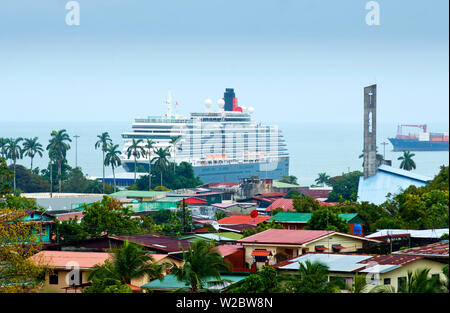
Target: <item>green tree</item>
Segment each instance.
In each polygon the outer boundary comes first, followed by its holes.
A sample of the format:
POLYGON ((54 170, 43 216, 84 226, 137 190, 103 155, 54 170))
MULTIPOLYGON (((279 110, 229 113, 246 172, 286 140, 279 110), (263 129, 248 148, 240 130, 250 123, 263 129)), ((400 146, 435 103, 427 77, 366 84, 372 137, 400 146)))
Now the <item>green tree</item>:
POLYGON ((16 165, 17 159, 21 159, 23 155, 23 151, 21 145, 20 147, 20 142, 24 139, 19 137, 20 138, 10 138, 7 142, 5 147, 6 151, 6 154, 7 158, 11 159, 13 164, 13 192, 16 193, 16 165))
POLYGON ((403 155, 398 158, 398 160, 401 160, 400 168, 405 170, 410 171, 413 169, 416 169, 416 165, 413 159, 412 159, 415 155, 416 154, 409 152, 411 151, 403 151, 403 155))
POLYGON ((284 286, 285 292, 304 293, 332 293, 337 291, 337 288, 333 284, 328 282, 329 267, 321 262, 312 262, 308 260, 303 263, 299 261, 299 266, 298 275, 292 275, 293 277, 286 278, 286 283, 284 286))
POLYGON ((297 177, 292 175, 290 176, 282 176, 282 179, 278 181, 290 184, 298 185, 297 181, 297 177))
POLYGON ((325 173, 319 173, 318 176, 318 178, 314 181, 318 184, 324 186, 324 185, 328 185, 328 183, 330 176, 325 173))
POLYGON ((21 165, 16 165, 16 188, 22 192, 48 192, 50 185, 48 181, 44 177, 35 174, 21 165))
POLYGON ((338 214, 334 212, 332 208, 328 207, 323 207, 320 209, 314 210, 312 213, 311 218, 308 223, 305 229, 316 230, 330 230, 337 231, 345 233, 349 233, 349 227, 347 223, 341 218, 340 218, 338 214))
POLYGON ((293 199, 295 195, 296 196, 299 197, 303 195, 304 197, 304 195, 297 190, 292 190, 288 191, 284 197, 286 199, 293 199))
POLYGON ((6 163, 6 161, 2 158, 0 158, 0 198, 4 197, 3 196, 12 192, 11 183, 12 178, 13 180, 13 173, 9 168, 6 163))
POLYGON ((183 258, 185 262, 182 267, 175 266, 170 270, 174 274, 178 281, 184 282, 189 285, 192 292, 196 292, 200 289, 202 289, 205 284, 212 279, 221 280, 220 271, 229 271, 231 266, 218 252, 213 249, 215 245, 213 242, 209 243, 202 240, 197 240, 190 245, 187 251, 183 251, 183 258))
POLYGON ((105 154, 108 148, 108 145, 112 144, 112 141, 108 132, 103 132, 102 134, 98 135, 97 136, 98 140, 95 144, 95 149, 101 148, 102 152, 102 158, 103 178, 102 183, 103 187, 103 194, 105 191, 104 192, 105 184, 105 154))
POLYGON ((150 192, 152 184, 151 179, 152 174, 151 171, 151 164, 152 160, 151 156, 152 152, 154 149, 155 144, 151 139, 147 139, 145 142, 145 144, 144 148, 145 148, 147 152, 146 152, 148 159, 148 189, 150 192))
MULTIPOLYGON (((45 269, 44 264, 35 264, 37 263, 29 258, 39 252, 42 247, 38 237, 39 227, 36 223, 29 223, 25 221, 27 214, 26 209, 30 209, 33 207, 28 207, 25 209, 21 209, 8 207, 0 209, 0 240, 2 243, 0 246, 0 292, 8 293, 29 292, 38 292, 45 276, 45 269)), ((7 196, 11 199, 17 197, 7 196)))
POLYGON ((25 138, 24 140, 23 147, 23 151, 24 155, 30 157, 31 162, 30 167, 31 172, 33 169, 33 160, 36 155, 39 155, 41 158, 43 155, 42 151, 43 152, 44 150, 42 146, 38 141, 38 137, 33 137, 35 138, 25 138))
POLYGON ((320 204, 314 199, 308 196, 306 196, 302 194, 301 196, 293 196, 293 208, 294 208, 296 212, 304 213, 308 213, 312 211, 316 210, 320 208, 320 204))
POLYGON ((349 290, 352 293, 364 293, 367 291, 368 285, 366 278, 366 277, 367 276, 356 273, 355 273, 352 284, 349 290))
POLYGON ((62 189, 62 178, 61 174, 62 166, 63 162, 66 158, 67 151, 70 149, 70 145, 67 143, 72 141, 67 133, 65 129, 63 129, 58 131, 54 130, 51 134, 51 138, 48 145, 46 149, 49 150, 49 154, 51 154, 51 159, 55 160, 57 164, 58 171, 59 189, 60 193, 62 189))
MULTIPOLYGON (((124 242, 121 248, 112 249, 112 253, 113 253, 111 261, 107 260, 101 265, 95 265, 90 272, 88 279, 90 280, 103 282, 105 287, 105 292, 112 292, 111 286, 120 286, 130 284, 132 279, 146 277, 150 280, 162 278, 163 271, 167 265, 163 264, 156 264, 151 254, 145 251, 139 245, 125 241, 124 242)), ((115 287, 116 292, 123 289, 115 287)), ((92 292, 89 288, 86 292, 92 292)))
POLYGON ((116 191, 116 187, 115 168, 116 168, 121 165, 121 160, 119 156, 122 152, 118 150, 119 145, 115 145, 109 144, 106 150, 105 163, 104 165, 109 166, 111 166, 113 174, 114 186, 114 191, 116 191))
POLYGON ((6 157, 6 147, 8 140, 7 138, 0 137, 0 157, 6 159, 7 155, 6 157))
POLYGON ((136 139, 132 138, 132 141, 126 152, 127 154, 127 158, 130 159, 132 155, 134 159, 134 182, 136 183, 137 160, 137 158, 141 157, 146 155, 144 147, 140 146, 143 141, 142 139, 134 140, 136 139))
POLYGON ((159 169, 160 173, 160 184, 162 187, 163 183, 163 172, 165 172, 166 171, 169 164, 168 159, 169 155, 170 155, 169 151, 169 147, 165 147, 167 148, 158 148, 158 149, 154 151, 157 157, 153 158, 152 163, 153 161, 155 162, 155 166, 159 169))
POLYGON ((346 173, 342 174, 342 176, 331 177, 329 180, 329 185, 333 187, 332 191, 330 192, 328 197, 328 201, 333 202, 337 202, 343 200, 356 201, 356 197, 358 190, 359 178, 364 174, 359 171, 352 171, 354 172, 346 173))
POLYGON ((237 287, 231 289, 230 292, 233 293, 273 293, 278 292, 278 285, 279 281, 278 277, 277 272, 273 267, 267 267, 265 266, 256 273, 250 275, 237 287))

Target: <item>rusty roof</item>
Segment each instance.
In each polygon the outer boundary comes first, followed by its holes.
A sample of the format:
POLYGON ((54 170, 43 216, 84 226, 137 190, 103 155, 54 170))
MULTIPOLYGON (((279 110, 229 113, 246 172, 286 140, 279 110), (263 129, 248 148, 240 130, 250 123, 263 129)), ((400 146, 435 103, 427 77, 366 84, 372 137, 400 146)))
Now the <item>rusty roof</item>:
POLYGON ((448 258, 449 256, 449 242, 447 241, 443 241, 439 242, 423 246, 416 247, 399 251, 393 252, 393 254, 400 255, 411 255, 418 256, 433 257, 437 257, 448 258))

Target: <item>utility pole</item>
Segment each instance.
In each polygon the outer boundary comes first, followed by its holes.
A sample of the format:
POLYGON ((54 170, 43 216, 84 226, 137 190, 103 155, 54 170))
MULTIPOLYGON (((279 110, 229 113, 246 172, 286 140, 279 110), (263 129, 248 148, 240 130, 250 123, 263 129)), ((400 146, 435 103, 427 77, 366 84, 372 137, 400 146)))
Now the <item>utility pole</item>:
POLYGON ((81 136, 77 135, 72 136, 75 138, 75 155, 76 153, 75 158, 75 165, 76 169, 78 167, 77 162, 77 144, 78 138, 81 136))

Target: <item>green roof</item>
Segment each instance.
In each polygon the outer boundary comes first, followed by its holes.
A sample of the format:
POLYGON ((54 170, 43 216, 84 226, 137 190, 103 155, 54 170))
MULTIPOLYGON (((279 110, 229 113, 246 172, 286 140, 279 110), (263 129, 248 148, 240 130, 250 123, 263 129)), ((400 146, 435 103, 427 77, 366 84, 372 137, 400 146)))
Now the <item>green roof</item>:
MULTIPOLYGON (((306 223, 311 219, 312 213, 308 213, 288 212, 279 212, 267 221, 289 222, 306 223)), ((360 217, 358 213, 342 213, 338 215, 344 220, 344 221, 349 222, 356 218, 355 222, 360 223, 364 222, 363 221, 360 217)))
POLYGON ((124 196, 128 197, 147 198, 154 197, 167 194, 163 191, 145 191, 127 190, 123 190, 121 191, 120 191, 110 194, 110 196, 124 196))
POLYGON ((310 219, 312 215, 312 213, 307 213, 287 212, 279 212, 267 221, 289 222, 307 223, 310 219))
MULTIPOLYGON (((191 287, 184 282, 178 281, 173 274, 169 274, 164 276, 162 282, 158 279, 152 281, 148 283, 141 286, 141 288, 145 288, 157 290, 174 290, 182 288, 189 288, 191 287)), ((247 276, 241 275, 221 275, 221 279, 229 281, 227 286, 219 286, 215 283, 208 283, 209 286, 203 286, 209 289, 216 289, 222 290, 227 288, 229 284, 233 284, 238 282, 248 277, 247 276)), ((214 278, 211 278, 210 281, 218 281, 214 278)))
POLYGON ((301 186, 299 185, 286 183, 278 181, 273 181, 272 186, 276 188, 298 188, 301 186))

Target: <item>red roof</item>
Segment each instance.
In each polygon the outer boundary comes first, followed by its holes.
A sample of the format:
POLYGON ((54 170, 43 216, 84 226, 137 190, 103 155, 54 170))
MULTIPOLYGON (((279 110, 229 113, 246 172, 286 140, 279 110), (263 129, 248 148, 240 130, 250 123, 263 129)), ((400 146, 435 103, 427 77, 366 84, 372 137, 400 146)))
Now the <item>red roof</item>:
POLYGON ((244 249, 244 247, 243 246, 235 245, 223 244, 225 245, 219 245, 212 249, 216 250, 221 256, 225 257, 233 254, 244 249))
POLYGON ((316 200, 320 205, 325 206, 335 206, 339 204, 336 202, 325 202, 320 200, 316 200))
POLYGON ((55 216, 57 220, 61 221, 65 221, 70 219, 71 218, 77 220, 79 220, 83 218, 83 212, 70 212, 72 213, 68 213, 60 214, 55 216))
POLYGON ((288 211, 292 211, 295 212, 293 205, 293 199, 287 199, 281 198, 276 200, 270 205, 270 206, 265 209, 265 211, 271 211, 277 208, 282 208, 284 212, 288 211))
POLYGON ((423 258, 423 257, 419 256, 403 255, 396 255, 390 254, 392 255, 377 255, 373 257, 359 262, 359 263, 364 264, 372 263, 375 262, 380 265, 404 265, 423 258))
POLYGON ((132 291, 142 291, 142 289, 138 286, 133 285, 131 284, 127 284, 130 288, 132 291))
POLYGON ((184 199, 184 202, 187 204, 207 204, 207 200, 206 202, 205 200, 193 197, 188 198, 184 199))
POLYGON ((238 215, 234 215, 232 216, 228 216, 217 221, 219 225, 224 225, 222 226, 229 225, 239 225, 241 224, 256 225, 267 220, 271 218, 271 216, 258 216, 254 218, 250 216, 246 215, 247 216, 238 215))
POLYGON ((424 256, 445 257, 449 258, 449 245, 448 241, 446 242, 439 242, 423 246, 402 250, 395 252, 393 252, 393 254, 402 255, 409 255, 424 256))
POLYGON ((58 251, 44 250, 36 254, 31 257, 37 264, 43 265, 47 265, 51 267, 66 268, 67 265, 74 264, 69 262, 76 262, 80 268, 91 268, 97 264, 103 264, 106 260, 111 258, 113 254, 106 252, 100 252, 58 251))
POLYGON ((237 241, 237 242, 242 243, 258 243, 281 244, 287 244, 300 245, 320 238, 330 234, 335 233, 334 231, 314 230, 297 230, 275 229, 269 229, 264 231, 237 241))

